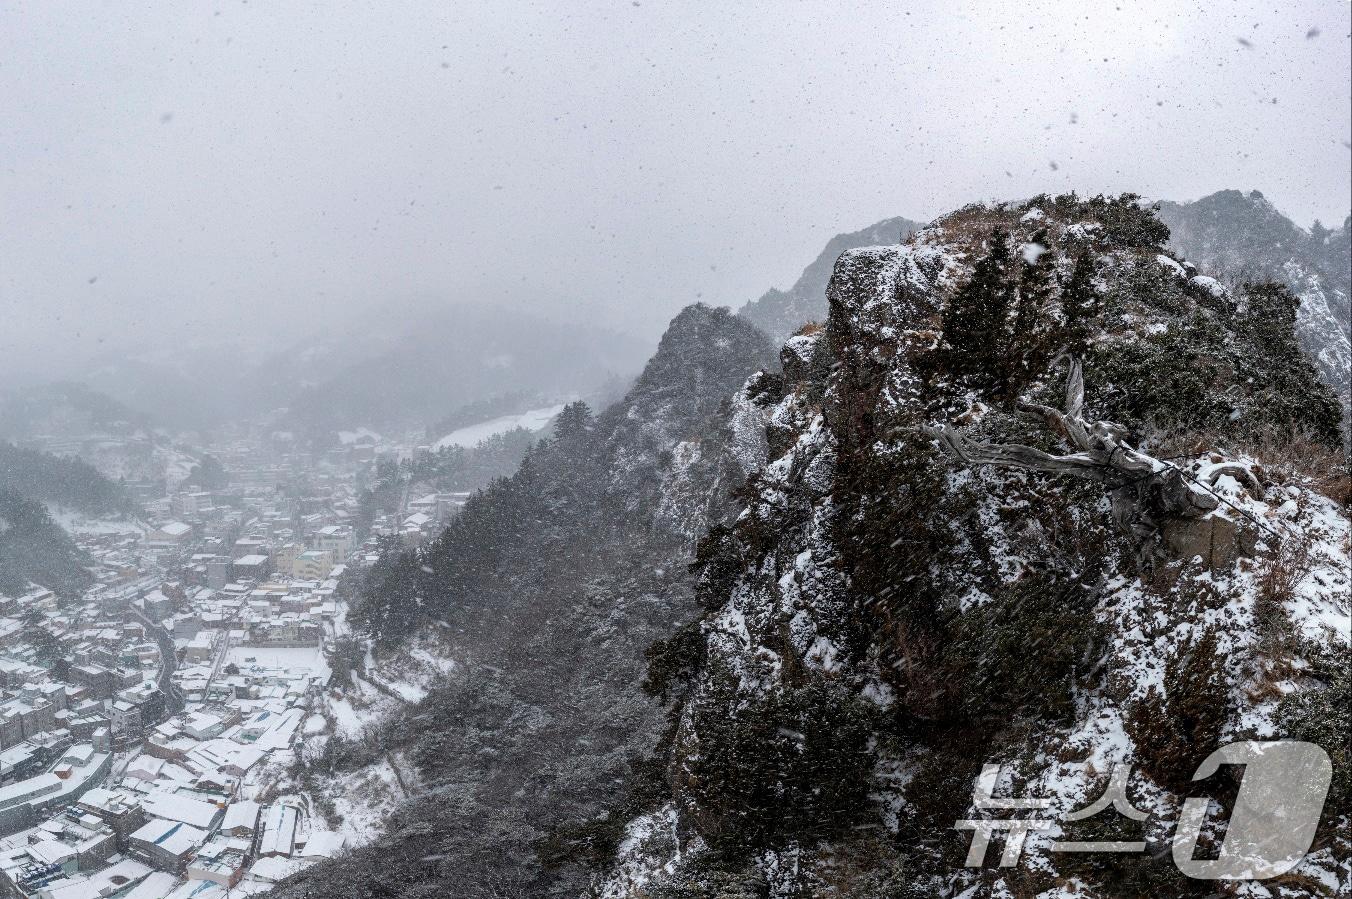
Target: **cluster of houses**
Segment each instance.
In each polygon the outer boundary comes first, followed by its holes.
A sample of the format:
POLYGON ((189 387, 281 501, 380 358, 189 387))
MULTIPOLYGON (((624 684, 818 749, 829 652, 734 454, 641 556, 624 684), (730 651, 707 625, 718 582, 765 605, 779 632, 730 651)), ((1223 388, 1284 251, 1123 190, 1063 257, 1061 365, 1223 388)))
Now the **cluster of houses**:
MULTIPOLYGON (((16 899, 94 899, 98 897, 202 897, 261 892, 304 865, 343 850, 343 836, 314 826, 303 796, 282 796, 265 801, 247 797, 249 772, 265 762, 266 752, 238 739, 247 736, 285 741, 295 737, 288 721, 270 727, 236 722, 186 751, 165 749, 175 738, 147 744, 146 751, 129 761, 114 787, 89 785, 107 775, 110 755, 94 753, 86 743, 73 748, 74 757, 35 785, 23 781, 21 790, 41 793, 49 815, 23 832, 0 841, 0 888, 16 899), (169 758, 153 753, 173 751, 169 758), (279 735, 291 728, 290 738, 279 735)), ((203 726, 214 732, 225 722, 216 715, 213 720, 179 724, 182 735, 203 726)), ((20 786, 0 790, 0 812, 19 790, 20 786)))
MULTIPOLYGON (((299 867, 342 850, 342 836, 315 825, 303 796, 267 796, 279 772, 269 768, 279 753, 289 754, 306 729, 323 729, 323 720, 309 711, 323 685, 322 669, 256 660, 248 655, 254 626, 286 616, 306 616, 333 600, 313 596, 320 584, 285 584, 219 592, 170 582, 129 601, 126 622, 92 621, 81 627, 51 606, 47 594, 35 590, 15 599, 22 606, 46 610, 59 657, 39 660, 24 640, 0 659, 0 720, 6 740, 0 752, 0 894, 21 899, 155 899, 179 895, 196 899, 263 891, 299 867), (171 641, 180 662, 167 673, 172 691, 190 696, 182 711, 168 712, 157 643, 152 628, 171 641), (239 640, 238 661, 225 661, 232 637, 239 640)), ((102 603, 89 602, 84 610, 101 613, 102 603)))
POLYGON ((439 492, 408 499, 402 514, 394 515, 382 515, 375 520, 372 531, 377 536, 396 535, 408 548, 414 548, 435 537, 444 528, 445 524, 461 510, 470 494, 465 492, 439 492))
POLYGON ((325 525, 301 540, 293 539, 289 527, 276 537, 254 534, 235 539, 227 546, 220 545, 220 541, 200 538, 194 526, 182 521, 173 520, 158 524, 146 532, 146 546, 153 552, 186 562, 184 575, 190 582, 220 589, 230 582, 260 581, 272 576, 305 580, 322 580, 353 551, 355 542, 352 528, 347 525, 325 525))
POLYGON ((76 740, 88 740, 102 750, 139 740, 144 722, 161 719, 166 702, 155 681, 163 667, 160 648, 147 638, 142 625, 105 614, 100 603, 88 601, 74 608, 61 608, 49 590, 33 589, 18 597, 0 597, 0 630, 6 650, 0 654, 0 778, 43 763, 76 740), (43 639, 35 646, 34 633, 43 639))
MULTIPOLYGON (((0 895, 28 899, 201 899, 263 891, 304 864, 341 851, 344 837, 316 825, 304 797, 270 795, 300 736, 324 728, 324 720, 309 711, 327 678, 321 643, 337 612, 335 593, 353 544, 351 529, 342 523, 317 526, 303 551, 255 534, 233 540, 227 555, 232 563, 254 556, 282 562, 289 575, 268 564, 266 575, 247 577, 231 565, 213 586, 198 555, 184 554, 172 570, 139 559, 136 579, 100 568, 99 582, 76 602, 35 586, 16 596, 0 596, 0 767, 0 895), (302 652, 301 664, 277 655, 302 652)), ((160 527, 161 543, 180 529, 160 527)))
POLYGON ((330 731, 321 696, 330 687, 325 645, 345 628, 341 597, 347 568, 371 563, 383 537, 396 536, 411 547, 432 538, 466 502, 466 493, 434 493, 406 498, 396 513, 378 514, 359 538, 355 527, 365 467, 384 450, 366 433, 322 455, 300 453, 289 436, 279 431, 268 446, 244 439, 212 450, 229 474, 229 487, 170 489, 152 472, 169 450, 142 435, 81 442, 78 451, 109 464, 135 453, 125 481, 145 513, 73 534, 90 557, 96 582, 77 599, 34 586, 14 596, 0 595, 0 899, 218 899, 261 893, 299 868, 344 850, 345 837, 328 829, 287 777, 301 741, 330 731))

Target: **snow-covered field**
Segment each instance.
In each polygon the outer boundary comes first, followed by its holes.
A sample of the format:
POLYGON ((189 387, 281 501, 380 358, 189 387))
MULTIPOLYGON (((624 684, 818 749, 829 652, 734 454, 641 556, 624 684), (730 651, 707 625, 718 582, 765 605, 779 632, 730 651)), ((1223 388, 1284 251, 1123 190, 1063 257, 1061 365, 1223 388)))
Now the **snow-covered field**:
POLYGON ((359 771, 339 776, 332 781, 330 795, 339 818, 337 829, 345 838, 347 845, 356 846, 369 843, 381 833, 385 820, 399 801, 405 798, 405 793, 390 762, 382 761, 359 771))
POLYGON ((435 445, 435 449, 457 446, 469 448, 492 436, 518 428, 534 431, 544 427, 563 409, 563 405, 555 405, 504 416, 458 429, 440 438, 435 445))
POLYGON ((228 661, 242 668, 253 665, 268 667, 284 667, 294 671, 307 670, 317 675, 321 683, 327 680, 330 674, 330 669, 322 651, 319 647, 279 648, 248 646, 232 646, 228 651, 228 661))
POLYGON ((48 512, 59 525, 69 533, 94 535, 113 534, 143 534, 147 526, 130 519, 91 517, 77 511, 64 508, 53 503, 46 503, 48 512))

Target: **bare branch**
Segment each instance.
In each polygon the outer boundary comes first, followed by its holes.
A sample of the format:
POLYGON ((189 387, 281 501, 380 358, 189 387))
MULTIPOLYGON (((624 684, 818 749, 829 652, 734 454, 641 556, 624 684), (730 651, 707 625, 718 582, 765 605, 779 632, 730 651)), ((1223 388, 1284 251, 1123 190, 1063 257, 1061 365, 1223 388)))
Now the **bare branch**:
POLYGON ((1115 483, 1118 479, 1092 455, 1087 453, 1056 456, 1022 444, 997 444, 981 441, 972 441, 951 428, 944 426, 925 426, 924 433, 938 441, 949 454, 968 464, 1023 468, 1059 474, 1066 474, 1102 483, 1115 483))
MULTIPOLYGON (((1086 421, 1083 417, 1084 382, 1081 362, 1072 359, 1065 392, 1065 412, 1035 403, 1019 403, 1019 410, 1041 419, 1045 426, 1072 445, 1077 452, 1058 456, 1023 444, 1000 444, 971 440, 947 425, 926 426, 925 433, 938 441, 943 451, 968 464, 1015 468, 1065 475, 1111 486, 1114 519, 1126 531, 1141 538, 1157 531, 1156 517, 1201 518, 1219 506, 1218 498, 1174 467, 1128 445, 1125 427, 1109 421, 1086 421)), ((1214 477, 1229 473, 1247 485, 1256 481, 1246 467, 1226 465, 1213 470, 1214 477)))
POLYGON ((1077 359, 1071 359, 1066 388, 1065 401, 1066 417, 1073 419, 1081 418, 1084 396, 1084 385, 1082 363, 1077 359))

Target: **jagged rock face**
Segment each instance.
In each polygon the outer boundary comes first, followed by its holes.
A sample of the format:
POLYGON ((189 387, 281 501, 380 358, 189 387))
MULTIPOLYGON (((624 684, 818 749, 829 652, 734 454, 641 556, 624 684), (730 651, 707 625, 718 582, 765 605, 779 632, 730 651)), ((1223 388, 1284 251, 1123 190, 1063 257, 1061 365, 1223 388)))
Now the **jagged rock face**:
POLYGON ((663 524, 693 541, 718 515, 715 505, 727 502, 727 487, 743 478, 761 461, 757 445, 764 428, 755 407, 737 395, 749 372, 771 365, 775 356, 764 333, 723 308, 694 303, 672 320, 654 355, 625 398, 600 417, 597 428, 605 434, 612 476, 609 490, 633 512, 655 515, 663 524))
MULTIPOLYGON (((1337 230, 1305 231, 1283 215, 1256 190, 1247 195, 1229 189, 1189 203, 1161 202, 1158 216, 1171 229, 1170 248, 1214 276, 1236 287, 1245 280, 1270 279, 1286 284, 1300 299, 1299 332, 1302 347, 1318 363, 1323 380, 1338 391, 1346 411, 1352 401, 1352 250, 1352 216, 1337 230)), ((891 218, 859 231, 834 237, 789 291, 772 290, 742 308, 738 314, 760 327, 778 343, 785 341, 806 322, 823 320, 827 311, 826 287, 836 260, 847 249, 898 244, 924 225, 904 218, 891 218)))
POLYGON ((901 243, 923 225, 904 217, 886 219, 860 231, 838 235, 830 241, 821 253, 788 291, 770 290, 757 300, 748 303, 737 313, 764 331, 778 344, 782 343, 807 322, 818 321, 824 316, 826 287, 837 258, 847 250, 862 247, 901 243))
MULTIPOLYGON (((1294 346, 1280 293, 1233 293, 1165 252, 1159 224, 1132 202, 1041 198, 1019 207, 969 207, 937 221, 906 244, 848 251, 835 263, 825 329, 794 338, 784 349, 785 376, 768 417, 769 460, 747 486, 742 514, 702 542, 698 558, 703 623, 656 649, 650 679, 677 700, 678 724, 669 745, 669 799, 633 821, 601 895, 639 897, 848 895, 853 897, 988 896, 1085 896, 1204 895, 1210 887, 1184 878, 1162 854, 1102 861, 1051 853, 1049 840, 1096 838, 1068 825, 1030 836, 1018 870, 965 868, 966 840, 953 823, 983 816, 971 803, 982 762, 1018 765, 1018 785, 1002 779, 999 789, 1046 797, 1058 814, 1089 804, 1113 763, 1133 764, 1132 800, 1153 814, 1140 838, 1164 847, 1195 764, 1222 743, 1248 736, 1311 736, 1307 707, 1320 708, 1346 652, 1348 520, 1336 503, 1303 487, 1299 473, 1270 464, 1256 495, 1227 477, 1215 481, 1226 510, 1262 535, 1247 559, 1227 550, 1231 522, 1207 521, 1205 558, 1188 557, 1187 534, 1165 543, 1176 555, 1153 570, 1136 567, 1138 555, 1110 519, 1101 488, 1042 475, 953 465, 924 433, 925 423, 943 420, 995 441, 1049 445, 1011 409, 1015 397, 1045 400, 1062 382, 1052 360, 1066 348, 1086 357, 1088 408, 1196 479, 1211 460, 1198 447, 1224 446, 1239 459, 1252 435, 1295 432, 1306 396, 1320 396, 1325 459, 1337 459, 1336 406, 1294 346), (969 289, 984 268, 1004 271, 994 293, 1020 280, 982 358, 966 358, 952 346, 959 300, 995 301, 969 289), (1069 329, 1069 283, 1082 257, 1095 271, 1086 330, 1069 329), (1031 342, 1015 339, 1024 292, 1038 301, 1031 342), (998 228, 1005 229, 1009 262, 992 263, 998 228), (1045 364, 1032 373, 1009 358, 1025 353, 1045 364), (1285 340, 1259 326, 1277 319, 1285 340), (1207 405, 1211 390, 1227 397, 1226 405, 1207 405)), ((1327 881, 1348 853, 1332 822, 1300 876, 1327 881)), ((1292 462, 1284 446, 1268 461, 1292 462)), ((1323 739, 1334 754, 1345 735, 1323 739)))
POLYGON ((430 550, 406 561, 412 601, 426 620, 439 621, 459 670, 384 731, 382 752, 401 752, 415 764, 423 790, 396 813, 382 838, 345 859, 306 871, 275 891, 284 897, 381 896, 575 896, 585 889, 595 856, 616 837, 630 812, 605 818, 612 802, 642 788, 642 761, 666 723, 662 708, 642 691, 644 649, 696 615, 689 567, 695 537, 736 508, 728 496, 763 459, 764 412, 741 387, 754 370, 774 361, 765 335, 727 311, 698 304, 677 315, 641 377, 621 402, 532 454, 517 475, 479 495, 430 550))
POLYGON ((1325 382, 1339 391, 1346 410, 1352 385, 1352 251, 1348 248, 1352 216, 1337 231, 1306 231, 1281 214, 1261 193, 1224 190, 1189 203, 1162 203, 1158 215, 1171 229, 1171 246, 1188 259, 1231 284, 1254 279, 1271 279, 1284 283, 1300 298, 1299 333, 1302 347, 1318 364, 1325 382))

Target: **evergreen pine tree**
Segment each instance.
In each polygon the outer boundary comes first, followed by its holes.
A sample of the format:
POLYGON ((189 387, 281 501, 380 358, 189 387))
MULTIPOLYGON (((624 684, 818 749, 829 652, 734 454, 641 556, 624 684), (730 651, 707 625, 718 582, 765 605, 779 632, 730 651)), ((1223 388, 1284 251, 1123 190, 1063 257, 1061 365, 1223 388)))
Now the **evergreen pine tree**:
POLYGON ((1341 409, 1333 393, 1323 389, 1313 364, 1300 348, 1296 335, 1296 323, 1300 300, 1284 285, 1273 282, 1243 284, 1243 305, 1235 320, 1236 333, 1248 344, 1248 351, 1242 354, 1241 370, 1247 372, 1266 410, 1310 430, 1317 437, 1331 446, 1342 445, 1341 409), (1293 403, 1290 397, 1301 397, 1293 403))
POLYGON ((1010 400, 1040 372, 1046 367, 1049 348, 1044 321, 1053 292, 1051 256, 1047 251, 1048 239, 1044 229, 1033 236, 1030 246, 1042 249, 1026 254, 1021 264, 1007 349, 1002 358, 996 392, 1010 400))
POLYGON ((1061 290, 1061 305, 1064 318, 1061 343, 1074 354, 1082 355, 1086 349, 1092 320, 1099 310, 1099 300, 1094 283, 1096 264, 1094 257, 1089 251, 1084 251, 1077 256, 1070 274, 1063 284, 1061 290))
POLYGON ((419 616, 420 593, 418 589, 419 559, 415 552, 404 550, 398 536, 388 535, 380 539, 378 559, 367 573, 361 600, 353 605, 351 611, 354 627, 372 636, 379 645, 397 643, 410 633, 419 616))
POLYGON ((944 355, 948 371, 959 377, 967 376, 986 386, 990 385, 995 363, 1002 358, 1007 349, 1006 324, 1013 298, 1014 286, 1009 279, 1010 255, 1006 231, 996 226, 989 236, 987 253, 974 264, 972 278, 954 294, 942 316, 944 355))
POLYGON ((587 403, 579 400, 564 406, 555 423, 554 432, 556 440, 566 440, 585 433, 591 429, 593 422, 593 414, 587 403))
POLYGON ((222 465, 215 457, 209 454, 204 454, 200 461, 192 466, 186 482, 206 490, 215 490, 224 488, 228 485, 229 477, 222 465))

